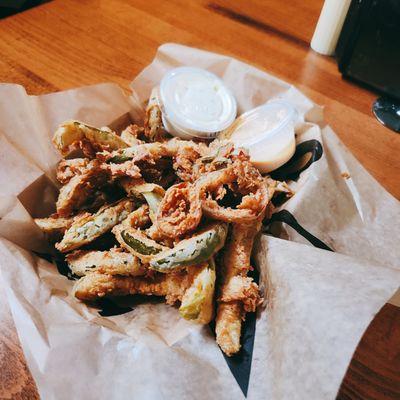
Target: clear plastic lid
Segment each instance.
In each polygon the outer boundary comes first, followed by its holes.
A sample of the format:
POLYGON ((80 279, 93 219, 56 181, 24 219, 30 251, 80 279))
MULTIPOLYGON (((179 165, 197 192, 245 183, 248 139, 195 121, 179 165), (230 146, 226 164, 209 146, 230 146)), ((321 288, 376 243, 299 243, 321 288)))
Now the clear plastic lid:
POLYGON ((230 139, 236 146, 245 148, 249 151, 250 159, 253 163, 261 172, 266 173, 272 171, 285 163, 291 158, 295 150, 295 142, 294 127, 297 116, 295 108, 289 104, 281 101, 273 101, 262 105, 243 114, 226 130, 222 133, 222 137, 230 139))
POLYGON ((237 143, 242 143, 247 146, 252 146, 266 140, 273 140, 273 138, 283 134, 285 130, 285 126, 290 123, 294 124, 297 114, 295 108, 288 103, 281 101, 272 101, 248 111, 240 116, 236 120, 228 130, 228 136, 237 143))
POLYGON ((204 138, 214 138, 218 132, 227 128, 235 119, 237 110, 236 101, 230 91, 218 77, 208 71, 199 68, 189 67, 179 67, 168 72, 163 78, 160 84, 160 98, 164 121, 175 130, 189 136, 204 138))

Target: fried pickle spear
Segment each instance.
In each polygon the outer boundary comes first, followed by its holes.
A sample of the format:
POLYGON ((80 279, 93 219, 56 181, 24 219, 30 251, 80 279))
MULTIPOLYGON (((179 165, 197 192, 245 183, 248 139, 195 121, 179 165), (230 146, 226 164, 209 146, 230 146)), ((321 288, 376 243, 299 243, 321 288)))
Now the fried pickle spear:
POLYGON ((181 300, 186 290, 192 283, 195 275, 190 268, 188 272, 184 271, 178 273, 168 274, 158 274, 153 277, 133 277, 95 273, 89 273, 78 281, 75 285, 73 290, 75 297, 83 301, 92 301, 105 296, 122 296, 138 294, 160 296, 165 296, 167 304, 174 304, 176 301, 181 300))
POLYGON ((136 146, 130 147, 124 149, 116 150, 111 152, 107 151, 100 152, 97 156, 101 161, 109 163, 123 163, 132 160, 135 162, 146 160, 150 161, 154 161, 163 157, 169 157, 173 158, 180 154, 189 151, 193 151, 200 157, 208 155, 209 151, 207 145, 204 143, 196 143, 192 141, 182 140, 177 138, 173 138, 163 142, 156 142, 140 144, 136 146))
POLYGON ((191 237, 177 243, 172 249, 168 249, 158 253, 149 260, 150 268, 159 272, 168 273, 181 269, 190 265, 198 265, 207 261, 219 251, 224 245, 226 238, 228 229, 227 224, 215 222, 208 225, 191 237))
POLYGON ((95 272, 112 275, 136 276, 145 275, 147 269, 139 260, 139 259, 131 254, 124 251, 120 248, 112 248, 108 251, 91 251, 77 250, 67 255, 66 258, 69 267, 74 274, 78 276, 83 276, 89 274, 87 273, 95 272))
POLYGON ((57 243, 55 246, 60 252, 67 252, 73 250, 93 241, 95 239, 113 228, 117 224, 127 217, 134 207, 134 204, 131 200, 125 199, 116 203, 102 207, 96 214, 88 214, 74 222, 66 232, 61 242, 57 243))
POLYGON ((250 268, 250 258, 254 240, 261 227, 262 215, 258 219, 251 224, 233 224, 231 238, 224 251, 222 278, 222 283, 219 296, 216 320, 216 339, 223 352, 229 356, 238 352, 240 348, 241 324, 246 312, 253 312, 260 302, 260 298, 257 285, 253 282, 251 278, 246 277, 247 273, 250 268))
POLYGON ((56 131, 53 137, 53 142, 55 146, 60 152, 64 156, 68 155, 72 146, 73 146, 80 142, 84 141, 90 144, 96 151, 107 150, 111 151, 128 147, 126 142, 113 132, 105 129, 99 129, 85 124, 78 121, 72 121, 67 121, 61 124, 56 131))

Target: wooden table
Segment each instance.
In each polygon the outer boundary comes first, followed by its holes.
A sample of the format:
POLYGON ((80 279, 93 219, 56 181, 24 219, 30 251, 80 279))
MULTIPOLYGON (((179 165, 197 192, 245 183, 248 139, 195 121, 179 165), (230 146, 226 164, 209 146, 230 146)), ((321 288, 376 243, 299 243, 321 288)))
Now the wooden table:
MULTIPOLYGON (((376 95, 342 79, 332 58, 320 56, 308 47, 323 1, 319 0, 250 0, 244 1, 216 0, 125 0, 70 0, 51 2, 0 21, 0 81, 23 84, 30 94, 40 94, 98 82, 113 81, 127 89, 129 81, 151 61, 158 46, 166 42, 176 42, 234 56, 269 72, 295 85, 316 102, 325 106, 326 120, 365 167, 393 195, 400 199, 399 173, 400 167, 400 136, 381 126, 371 114, 371 104, 376 95)), ((342 385, 338 399, 400 399, 400 308, 387 304, 376 317, 360 343, 342 385)), ((0 399, 37 399, 38 394, 25 362, 3 292, 0 289, 0 399)))

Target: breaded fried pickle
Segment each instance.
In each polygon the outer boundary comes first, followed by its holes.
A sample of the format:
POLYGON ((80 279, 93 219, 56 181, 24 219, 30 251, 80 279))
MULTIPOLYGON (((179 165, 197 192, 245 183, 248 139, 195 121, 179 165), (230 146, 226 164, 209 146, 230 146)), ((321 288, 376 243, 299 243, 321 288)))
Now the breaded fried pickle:
POLYGON ((97 213, 88 215, 74 222, 68 230, 66 231, 62 241, 56 244, 57 249, 62 252, 67 252, 80 247, 92 241, 106 232, 110 230, 117 224, 127 217, 134 207, 134 203, 130 200, 124 199, 115 204, 102 207, 97 213))
POLYGON ((109 130, 96 128, 80 122, 71 120, 73 121, 67 121, 61 124, 56 131, 53 137, 53 142, 55 146, 60 152, 64 156, 68 155, 70 148, 79 142, 85 141, 91 145, 96 151, 107 150, 114 150, 128 147, 128 144, 113 132, 109 130))
POLYGON ((181 300, 186 290, 191 284, 193 280, 193 273, 181 272, 172 274, 158 274, 153 277, 133 277, 114 275, 95 273, 91 273, 83 277, 75 284, 74 293, 79 300, 92 301, 105 296, 122 296, 138 294, 146 295, 165 296, 167 304, 174 304, 176 301, 181 300))
POLYGON ((63 235, 66 230, 71 226, 74 220, 74 217, 65 218, 56 216, 51 216, 47 218, 35 218, 34 220, 35 222, 43 232, 51 236, 63 235))
POLYGON ((125 224, 120 224, 113 229, 113 232, 117 240, 121 246, 123 248, 137 257, 144 263, 148 263, 152 260, 153 256, 169 248, 167 248, 154 240, 150 239, 145 233, 137 229, 126 227, 125 224))
POLYGON ((261 217, 252 224, 233 224, 231 238, 224 251, 222 283, 220 289, 217 312, 216 323, 216 338, 217 342, 226 355, 231 356, 240 350, 240 342, 241 324, 246 312, 255 310, 260 301, 260 298, 257 285, 252 280, 246 276, 250 268, 250 258, 254 240, 255 237, 260 230, 262 218, 261 217))
POLYGON ((214 260, 210 259, 211 260, 196 268, 198 269, 192 283, 184 293, 179 310, 181 316, 186 319, 201 324, 208 324, 212 319, 214 315, 214 295, 216 275, 214 260))
POLYGON ((66 258, 69 267, 74 274, 78 276, 83 276, 91 272, 96 272, 105 274, 116 275, 138 276, 146 274, 146 267, 141 263, 139 259, 131 254, 124 251, 120 248, 113 248, 108 251, 91 251, 77 250, 67 255, 66 258))

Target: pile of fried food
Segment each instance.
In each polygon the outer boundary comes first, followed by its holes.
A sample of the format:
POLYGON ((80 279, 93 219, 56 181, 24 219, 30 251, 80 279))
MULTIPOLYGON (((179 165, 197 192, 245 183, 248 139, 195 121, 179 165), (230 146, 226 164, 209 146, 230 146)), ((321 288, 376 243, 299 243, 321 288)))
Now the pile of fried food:
POLYGON ((251 163, 245 151, 235 148, 227 141, 215 140, 211 143, 188 141, 170 137, 162 126, 160 109, 149 100, 146 115, 145 126, 130 125, 118 135, 108 128, 97 129, 77 121, 64 122, 55 133, 53 142, 64 158, 57 167, 57 179, 62 185, 56 205, 56 213, 49 217, 34 220, 55 244, 55 249, 64 254, 70 270, 79 278, 74 287, 74 295, 81 301, 92 302, 105 296, 147 295, 164 296, 167 304, 179 304, 179 313, 183 318, 206 325, 215 317, 217 343, 228 357, 240 350, 241 326, 247 312, 254 312, 261 301, 257 284, 248 275, 254 238, 259 231, 263 220, 272 211, 271 198, 277 192, 288 192, 287 185, 262 176, 251 163), (115 236, 113 247, 105 251, 94 250, 91 246, 104 235, 111 233, 115 236))

